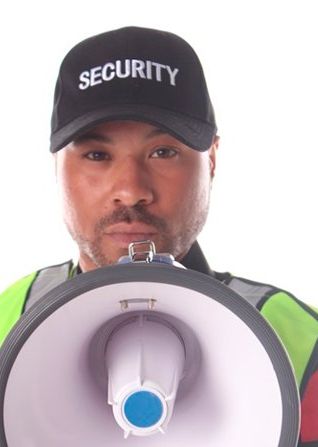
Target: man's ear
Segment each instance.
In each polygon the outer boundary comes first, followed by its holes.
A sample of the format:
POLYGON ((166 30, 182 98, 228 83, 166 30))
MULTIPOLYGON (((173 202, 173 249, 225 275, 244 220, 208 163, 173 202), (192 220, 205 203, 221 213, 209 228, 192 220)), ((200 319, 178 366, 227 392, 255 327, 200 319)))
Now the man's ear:
POLYGON ((212 143, 212 144, 209 150, 210 166, 210 170, 211 178, 212 180, 215 174, 216 162, 216 152, 218 148, 219 144, 219 136, 216 135, 213 140, 212 143))

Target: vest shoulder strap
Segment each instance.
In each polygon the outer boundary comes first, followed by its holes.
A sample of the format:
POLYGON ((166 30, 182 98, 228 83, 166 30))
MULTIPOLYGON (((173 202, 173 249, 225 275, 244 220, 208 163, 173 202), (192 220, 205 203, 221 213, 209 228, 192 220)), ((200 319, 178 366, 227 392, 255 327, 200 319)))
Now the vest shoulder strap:
POLYGON ((27 310, 49 291, 66 280, 72 275, 73 269, 73 263, 71 260, 61 264, 44 268, 20 279, 0 294, 0 346, 14 325, 23 313, 27 310))
POLYGON ((67 261, 65 263, 45 268, 39 271, 36 278, 32 284, 27 297, 24 308, 24 312, 32 306, 41 298, 47 293, 54 288, 68 279, 69 279, 72 271, 73 263, 72 261, 67 261))

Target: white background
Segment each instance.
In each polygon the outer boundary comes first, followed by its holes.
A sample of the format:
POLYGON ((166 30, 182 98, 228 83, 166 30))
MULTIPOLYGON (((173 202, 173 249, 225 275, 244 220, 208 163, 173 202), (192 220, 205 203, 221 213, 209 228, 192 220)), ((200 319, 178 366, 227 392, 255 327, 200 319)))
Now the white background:
POLYGON ((228 270, 237 275, 274 284, 287 289, 305 301, 318 305, 317 265, 318 237, 317 199, 318 183, 317 165, 318 51, 318 6, 316 0, 261 0, 159 1, 125 1, 69 0, 49 2, 29 0, 6 2, 1 11, 0 42, 1 130, 0 169, 1 219, 0 246, 0 290, 21 276, 44 266, 62 262, 77 253, 63 226, 56 194, 52 158, 48 151, 49 129, 53 91, 59 65, 66 52, 79 41, 94 34, 126 25, 139 25, 172 31, 185 38, 196 50, 203 64, 217 118, 221 142, 209 221, 200 241, 214 270, 228 270))

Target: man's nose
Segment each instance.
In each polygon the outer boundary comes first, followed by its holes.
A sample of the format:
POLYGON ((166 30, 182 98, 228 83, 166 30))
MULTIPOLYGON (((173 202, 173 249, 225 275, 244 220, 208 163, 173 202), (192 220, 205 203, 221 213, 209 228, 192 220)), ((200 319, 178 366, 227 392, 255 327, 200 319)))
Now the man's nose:
POLYGON ((151 176, 144 164, 136 160, 132 157, 128 157, 113 169, 111 182, 112 182, 111 198, 114 203, 130 207, 138 204, 149 205, 154 199, 153 186, 151 180, 151 176))

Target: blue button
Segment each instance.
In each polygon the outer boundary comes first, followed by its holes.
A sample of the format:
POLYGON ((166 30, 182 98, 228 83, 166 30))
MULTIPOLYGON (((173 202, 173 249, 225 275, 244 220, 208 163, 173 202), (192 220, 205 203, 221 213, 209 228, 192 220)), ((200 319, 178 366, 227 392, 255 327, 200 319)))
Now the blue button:
POLYGON ((129 396, 124 405, 124 413, 127 420, 133 425, 137 427, 144 428, 150 427, 156 424, 161 419, 163 412, 163 406, 161 401, 154 393, 147 391, 138 391, 129 396))

